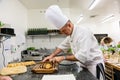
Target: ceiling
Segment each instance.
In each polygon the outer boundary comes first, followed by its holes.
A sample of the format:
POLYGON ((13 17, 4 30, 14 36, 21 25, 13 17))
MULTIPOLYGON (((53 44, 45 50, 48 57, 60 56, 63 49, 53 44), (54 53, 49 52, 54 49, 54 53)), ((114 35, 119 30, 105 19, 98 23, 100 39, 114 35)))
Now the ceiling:
POLYGON ((99 20, 97 19, 101 19, 110 14, 114 14, 116 10, 115 11, 116 7, 118 7, 118 1, 120 2, 119 0, 101 0, 97 6, 92 10, 90 10, 92 11, 88 10, 88 8, 93 1, 94 0, 19 0, 26 8, 31 9, 45 9, 49 6, 53 4, 56 4, 60 6, 61 7, 66 8, 77 9, 75 10, 81 13, 85 15, 84 16, 88 19, 93 19, 94 17, 94 21, 99 20), (117 3, 117 6, 116 5, 117 3))
POLYGON ((24 5, 29 9, 45 9, 49 6, 53 4, 61 5, 61 6, 65 8, 66 6, 66 8, 69 7, 69 1, 71 0, 63 0, 65 1, 61 0, 19 0, 22 4, 23 2, 23 6, 24 5))

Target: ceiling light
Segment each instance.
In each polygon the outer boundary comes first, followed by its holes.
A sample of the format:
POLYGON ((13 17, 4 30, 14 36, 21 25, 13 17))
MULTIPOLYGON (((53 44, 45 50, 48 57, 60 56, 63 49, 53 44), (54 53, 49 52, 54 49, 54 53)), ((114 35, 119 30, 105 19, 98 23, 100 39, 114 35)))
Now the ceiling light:
POLYGON ((90 10, 91 10, 101 1, 99 0, 93 0, 93 1, 90 6, 89 9, 90 10))
POLYGON ((81 21, 83 20, 83 16, 82 13, 79 17, 79 18, 77 22, 77 24, 81 21))
POLYGON ((114 18, 114 15, 110 15, 106 17, 105 17, 102 22, 103 23, 104 23, 114 18))

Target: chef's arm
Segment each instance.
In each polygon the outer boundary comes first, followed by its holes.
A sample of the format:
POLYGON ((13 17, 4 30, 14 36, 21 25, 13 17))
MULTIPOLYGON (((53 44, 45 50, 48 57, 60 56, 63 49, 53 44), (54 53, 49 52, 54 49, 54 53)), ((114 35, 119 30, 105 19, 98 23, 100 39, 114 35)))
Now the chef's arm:
POLYGON ((58 45, 56 49, 50 56, 52 57, 56 56, 58 54, 63 51, 68 50, 70 47, 69 40, 68 42, 69 38, 68 36, 60 45, 59 43, 59 47, 58 45))
POLYGON ((61 51, 62 53, 62 49, 58 48, 56 48, 56 50, 49 56, 53 57, 60 53, 61 51))
POLYGON ((82 64, 84 65, 84 63, 83 63, 79 60, 76 58, 75 57, 73 54, 71 55, 59 56, 54 57, 52 60, 54 61, 54 60, 59 63, 64 60, 74 61, 78 61, 82 64))
POLYGON ((64 61, 65 60, 74 61, 78 61, 82 64, 84 65, 84 63, 80 60, 78 60, 73 54, 71 55, 63 56, 64 61))
POLYGON ((52 59, 63 50, 59 48, 58 48, 52 53, 51 54, 51 55, 46 57, 42 60, 43 62, 47 61, 51 61, 51 59, 52 59))
POLYGON ((67 56, 63 56, 64 60, 74 61, 78 61, 75 57, 74 55, 65 55, 67 56))
POLYGON ((78 61, 75 57, 74 55, 67 55, 63 56, 57 56, 51 59, 51 61, 55 62, 55 61, 59 63, 64 60, 74 61, 78 61))
POLYGON ((66 37, 64 41, 56 47, 59 48, 64 51, 67 51, 70 47, 70 42, 69 44, 70 40, 69 42, 70 38, 69 36, 67 37, 66 37))
MULTIPOLYGON (((69 49, 70 47, 69 42, 68 44, 69 40, 68 42, 69 37, 67 37, 56 49, 56 50, 51 53, 51 55, 43 59, 43 62, 49 60, 50 62, 52 58, 53 59, 56 55, 65 50, 69 49)), ((62 59, 61 57, 60 62, 62 59)))

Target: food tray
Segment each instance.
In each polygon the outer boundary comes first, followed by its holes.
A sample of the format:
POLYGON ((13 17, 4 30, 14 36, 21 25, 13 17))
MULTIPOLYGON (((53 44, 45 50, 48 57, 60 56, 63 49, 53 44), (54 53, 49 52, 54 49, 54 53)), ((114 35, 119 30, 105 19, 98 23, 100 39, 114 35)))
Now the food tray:
POLYGON ((1 69, 0 70, 0 75, 4 75, 2 76, 9 75, 13 75, 27 72, 27 67, 25 66, 17 66, 13 67, 5 67, 1 69))
POLYGON ((36 64, 35 61, 28 61, 24 62, 21 62, 11 63, 7 65, 7 67, 11 67, 22 66, 28 66, 36 64))
POLYGON ((33 67, 32 72, 39 73, 53 73, 58 70, 58 64, 57 63, 47 62, 41 62, 37 64, 33 67), (46 68, 45 66, 46 64, 50 64, 52 66, 50 68, 46 68))

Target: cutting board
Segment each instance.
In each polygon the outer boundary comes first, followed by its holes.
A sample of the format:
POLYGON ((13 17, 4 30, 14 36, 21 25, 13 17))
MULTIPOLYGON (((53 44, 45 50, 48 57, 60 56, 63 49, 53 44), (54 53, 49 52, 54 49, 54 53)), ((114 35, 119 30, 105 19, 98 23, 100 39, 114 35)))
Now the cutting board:
POLYGON ((17 74, 24 73, 27 71, 27 67, 25 66, 18 66, 14 67, 5 67, 0 70, 0 75, 13 75, 17 74))
POLYGON ((57 63, 47 62, 40 62, 34 66, 32 70, 32 72, 37 73, 54 73, 58 68, 58 64, 57 63), (44 64, 45 65, 46 64, 50 64, 52 66, 49 68, 45 68, 44 64))
POLYGON ((76 80, 73 74, 66 74, 62 75, 44 75, 42 79, 43 80, 76 80))

